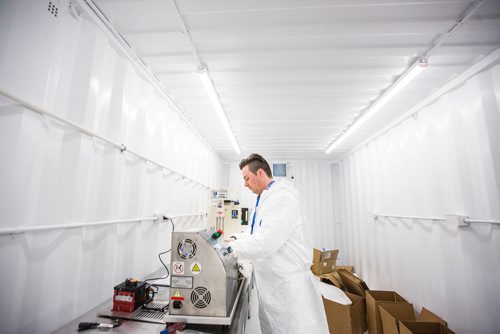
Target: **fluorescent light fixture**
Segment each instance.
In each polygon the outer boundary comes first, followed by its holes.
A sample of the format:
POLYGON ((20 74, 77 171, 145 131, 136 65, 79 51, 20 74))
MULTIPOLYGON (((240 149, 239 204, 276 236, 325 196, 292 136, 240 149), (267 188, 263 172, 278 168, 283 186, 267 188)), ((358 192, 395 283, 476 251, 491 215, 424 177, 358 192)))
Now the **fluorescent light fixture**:
POLYGON ((241 154, 241 151, 227 119, 226 115, 219 98, 217 92, 216 92, 209 74, 208 70, 205 66, 201 66, 198 71, 199 76, 202 83, 216 112, 216 113, 224 128, 237 154, 241 154))
POLYGON ((378 99, 372 104, 368 110, 364 113, 343 133, 325 150, 325 154, 329 154, 349 136, 354 132, 369 119, 400 91, 423 70, 427 67, 427 62, 425 58, 421 58, 401 77, 378 99))

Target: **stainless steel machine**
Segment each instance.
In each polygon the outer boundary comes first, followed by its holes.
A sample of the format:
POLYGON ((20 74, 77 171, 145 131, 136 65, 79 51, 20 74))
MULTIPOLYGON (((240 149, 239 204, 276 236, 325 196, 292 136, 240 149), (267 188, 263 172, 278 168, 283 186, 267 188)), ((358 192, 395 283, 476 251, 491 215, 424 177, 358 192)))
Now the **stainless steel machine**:
POLYGON ((188 329, 207 330, 211 333, 238 334, 244 333, 246 322, 249 316, 249 295, 250 283, 239 273, 237 261, 231 249, 222 236, 222 231, 211 229, 188 231, 177 231, 172 233, 171 254, 170 287, 168 291, 159 291, 153 300, 138 307, 130 295, 142 290, 128 289, 128 285, 115 287, 115 296, 117 287, 120 292, 120 300, 130 301, 119 305, 131 307, 125 312, 107 306, 98 313, 101 316, 137 320, 127 327, 135 332, 159 332, 153 329, 144 330, 143 323, 159 324, 185 322, 188 329))
POLYGON ((194 231, 176 231, 172 233, 170 301, 169 313, 172 317, 176 315, 214 317, 228 317, 233 310, 238 292, 238 268, 237 261, 228 244, 224 242, 221 231, 211 228, 206 230, 194 231))

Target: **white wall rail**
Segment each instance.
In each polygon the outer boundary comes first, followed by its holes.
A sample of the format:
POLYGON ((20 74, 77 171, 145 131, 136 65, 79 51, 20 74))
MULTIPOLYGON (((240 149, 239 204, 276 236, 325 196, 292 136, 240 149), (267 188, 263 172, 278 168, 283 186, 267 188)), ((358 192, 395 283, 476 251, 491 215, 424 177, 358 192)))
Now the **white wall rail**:
POLYGON ((0 229, 0 235, 14 235, 29 232, 34 232, 56 230, 80 228, 84 227, 99 226, 113 225, 117 224, 150 222, 155 222, 159 223, 166 222, 170 219, 192 217, 204 217, 206 213, 196 213, 194 214, 183 214, 179 215, 159 214, 149 217, 141 217, 128 219, 114 220, 102 221, 86 222, 65 224, 32 226, 16 226, 9 228, 0 229))
POLYGON ((1 95, 12 101, 17 105, 20 105, 32 111, 49 117, 59 122, 69 126, 89 136, 100 140, 119 150, 136 156, 146 162, 151 163, 170 172, 179 176, 179 180, 184 180, 198 185, 207 189, 211 189, 210 187, 164 165, 130 149, 124 144, 115 142, 92 131, 72 121, 57 115, 53 113, 38 107, 0 89, 0 95, 1 95))
POLYGON ((479 223, 496 224, 500 224, 500 220, 490 219, 472 219, 467 216, 453 215, 447 215, 443 218, 439 217, 429 217, 415 216, 393 215, 373 213, 374 220, 378 220, 381 218, 393 218, 415 220, 428 220, 438 222, 445 222, 452 223, 459 226, 470 226, 471 223, 479 223))
POLYGON ((465 218, 463 221, 468 225, 472 223, 483 223, 496 224, 500 224, 500 220, 495 220, 477 219, 465 218))
POLYGON ((403 219, 422 220, 443 221, 445 221, 445 218, 433 217, 412 216, 397 215, 377 214, 374 213, 374 219, 377 220, 382 217, 387 218, 396 218, 403 219))
POLYGON ((203 217, 207 215, 207 213, 198 213, 194 214, 190 214, 172 215, 164 215, 164 219, 182 218, 189 217, 194 217, 198 216, 203 217))

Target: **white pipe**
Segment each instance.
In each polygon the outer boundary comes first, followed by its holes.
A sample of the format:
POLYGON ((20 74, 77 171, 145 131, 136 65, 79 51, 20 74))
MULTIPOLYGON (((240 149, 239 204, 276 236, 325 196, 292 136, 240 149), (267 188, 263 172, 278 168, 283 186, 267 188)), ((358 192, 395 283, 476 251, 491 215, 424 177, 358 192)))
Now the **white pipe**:
MULTIPOLYGON (((408 219, 421 220, 425 220, 442 221, 446 221, 446 219, 444 218, 432 217, 425 217, 409 216, 393 215, 389 215, 373 214, 376 221, 379 217, 398 218, 408 219)), ((466 218, 462 220, 467 224, 474 223, 483 223, 496 224, 500 224, 500 220, 496 220, 476 219, 466 218)))
POLYGON ((411 216, 393 215, 388 215, 374 214, 374 218, 377 219, 378 219, 378 217, 398 218, 408 219, 421 220, 428 220, 441 221, 445 221, 445 219, 444 218, 432 217, 423 217, 411 216))
POLYGON ((199 213, 197 214, 190 214, 174 215, 166 215, 168 219, 169 218, 176 218, 189 217, 194 216, 192 217, 199 216, 205 216, 205 213, 199 213))
MULTIPOLYGON (((67 229, 86 227, 95 226, 101 226, 118 224, 127 223, 138 223, 148 221, 154 222, 158 221, 162 222, 163 219, 160 220, 160 216, 145 217, 126 219, 116 220, 100 221, 90 222, 76 223, 53 225, 27 226, 17 226, 10 228, 0 229, 0 235, 13 235, 28 232, 67 229)), ((186 214, 174 215, 164 214, 163 216, 168 219, 173 218, 189 217, 193 217, 204 216, 204 213, 197 213, 195 214, 186 214)))
POLYGON ((34 105, 0 89, 0 94, 4 96, 18 104, 30 110, 38 113, 44 115, 48 116, 62 123, 70 126, 74 128, 83 133, 96 138, 113 146, 121 150, 124 148, 123 144, 119 144, 112 141, 88 129, 83 127, 78 124, 73 122, 58 115, 38 107, 34 105))
POLYGON ((473 2, 470 6, 462 16, 462 18, 456 22, 456 23, 449 31, 445 33, 440 35, 434 44, 434 46, 429 50, 427 52, 424 57, 428 59, 447 39, 451 37, 460 26, 467 20, 483 5, 486 0, 481 0, 474 3, 473 2))
POLYGON ((18 226, 4 229, 0 229, 0 235, 13 234, 19 234, 27 232, 40 231, 45 231, 63 229, 67 229, 84 227, 97 226, 109 225, 125 223, 131 223, 147 221, 156 221, 160 218, 156 217, 148 217, 128 219, 118 220, 100 221, 92 222, 76 223, 53 225, 27 226, 18 226))
POLYGON ((465 217, 464 222, 469 223, 483 223, 496 224, 500 224, 500 220, 491 220, 473 219, 466 218, 465 217))
POLYGON ((201 183, 182 174, 160 163, 146 157, 139 153, 133 151, 128 148, 123 144, 114 142, 111 140, 102 136, 67 119, 48 111, 38 107, 32 104, 14 96, 0 89, 0 94, 12 100, 18 104, 33 111, 50 117, 64 124, 68 125, 89 136, 97 138, 102 141, 120 150, 121 152, 126 151, 129 153, 134 155, 147 162, 149 162, 174 173, 180 176, 184 179, 186 179, 197 184, 201 185, 207 189, 210 189, 210 187, 201 183))
POLYGON ((174 8, 174 12, 176 15, 178 22, 181 27, 181 32, 186 36, 191 47, 192 53, 195 59, 197 65, 197 69, 203 66, 198 54, 198 53, 188 29, 187 28, 181 15, 175 0, 171 0, 172 7, 174 8))

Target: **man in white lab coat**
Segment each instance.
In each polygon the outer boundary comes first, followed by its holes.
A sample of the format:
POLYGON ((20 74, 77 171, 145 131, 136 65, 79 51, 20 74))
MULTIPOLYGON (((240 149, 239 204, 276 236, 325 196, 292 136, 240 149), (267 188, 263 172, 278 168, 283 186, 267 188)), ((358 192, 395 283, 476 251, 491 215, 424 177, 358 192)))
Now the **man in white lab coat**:
POLYGON ((299 194, 287 179, 273 180, 268 162, 259 154, 251 154, 248 158, 241 161, 240 166, 246 187, 258 195, 251 224, 245 234, 233 235, 231 245, 239 259, 252 259, 259 302, 259 314, 262 333, 309 333, 320 334, 329 332, 321 296, 317 283, 309 269, 312 261, 312 248, 309 244, 308 236, 301 211, 299 194))

